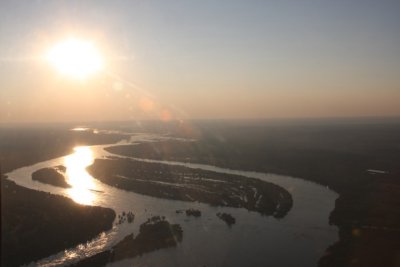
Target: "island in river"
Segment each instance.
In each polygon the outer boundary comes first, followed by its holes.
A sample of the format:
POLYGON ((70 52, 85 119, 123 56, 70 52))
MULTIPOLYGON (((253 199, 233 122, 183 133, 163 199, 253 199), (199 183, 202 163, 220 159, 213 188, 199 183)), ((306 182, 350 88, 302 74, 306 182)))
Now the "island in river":
POLYGON ((219 173, 215 172, 179 166, 168 165, 154 162, 147 162, 130 159, 113 157, 108 159, 96 159, 94 163, 86 169, 95 178, 107 184, 118 188, 156 197, 176 200, 189 201, 196 201, 209 204, 215 206, 236 207, 258 212, 264 215, 272 215, 277 218, 283 218, 294 204, 290 193, 281 187, 258 179, 250 178, 237 175, 219 173))
POLYGON ((78 267, 103 266, 111 262, 116 262, 127 258, 131 258, 153 251, 164 248, 173 247, 183 240, 183 230, 179 224, 170 224, 164 217, 154 216, 148 219, 145 223, 141 224, 139 229, 139 233, 135 238, 133 234, 128 235, 121 241, 110 249, 83 260, 74 265, 74 266, 78 267))
POLYGON ((38 181, 42 183, 48 184, 64 188, 70 188, 71 186, 65 181, 65 177, 64 175, 65 171, 65 167, 63 166, 56 166, 58 167, 48 168, 43 168, 36 171, 32 173, 32 180, 38 181), (64 169, 64 173, 60 170, 64 169))

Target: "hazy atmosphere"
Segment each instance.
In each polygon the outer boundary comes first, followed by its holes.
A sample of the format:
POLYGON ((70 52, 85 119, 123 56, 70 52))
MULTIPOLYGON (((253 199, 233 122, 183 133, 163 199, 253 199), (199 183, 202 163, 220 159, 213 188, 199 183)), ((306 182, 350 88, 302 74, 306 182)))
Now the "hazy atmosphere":
POLYGON ((0 1, 0 122, 96 121, 101 120, 216 118, 334 117, 371 116, 400 116, 400 5, 398 1, 96 1, 95 5, 89 1, 0 1), (72 79, 59 72, 46 57, 54 46, 70 38, 87 42, 94 48, 101 62, 101 70, 89 75, 80 75, 72 79))

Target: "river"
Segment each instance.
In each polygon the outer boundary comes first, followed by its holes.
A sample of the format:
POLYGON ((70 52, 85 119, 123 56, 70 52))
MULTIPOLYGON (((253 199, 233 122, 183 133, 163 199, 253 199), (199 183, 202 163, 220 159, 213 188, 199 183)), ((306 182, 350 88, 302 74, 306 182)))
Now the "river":
MULTIPOLYGON (((278 219, 241 208, 213 207, 206 204, 179 201, 156 198, 122 190, 104 184, 90 176, 85 169, 97 158, 106 158, 114 155, 103 149, 115 144, 79 147, 72 154, 17 169, 7 174, 9 179, 24 187, 69 197, 79 203, 112 208, 118 214, 124 211, 132 211, 135 215, 135 221, 131 224, 126 223, 114 226, 111 230, 101 234, 94 239, 29 265, 48 266, 68 265, 109 248, 131 233, 137 234, 139 225, 154 215, 163 215, 169 222, 181 224, 184 232, 183 240, 177 247, 159 250, 131 259, 109 264, 111 266, 273 266, 316 266, 319 258, 323 255, 326 248, 338 239, 338 228, 329 224, 329 214, 333 210, 337 194, 328 188, 302 179, 273 174, 227 169, 208 165, 166 161, 143 160, 209 170, 221 173, 234 174, 260 179, 281 186, 290 192, 293 198, 293 207, 284 218, 278 219), (67 166, 66 177, 72 188, 64 189, 31 180, 31 173, 43 167, 53 167, 59 165, 67 166), (236 218, 236 224, 230 227, 216 217, 216 212, 228 212, 236 218), (188 217, 184 214, 176 214, 177 209, 195 208, 201 210, 202 216, 198 218, 188 217)), ((167 137, 144 134, 139 134, 131 137, 129 141, 121 142, 117 145, 159 140, 167 137)))

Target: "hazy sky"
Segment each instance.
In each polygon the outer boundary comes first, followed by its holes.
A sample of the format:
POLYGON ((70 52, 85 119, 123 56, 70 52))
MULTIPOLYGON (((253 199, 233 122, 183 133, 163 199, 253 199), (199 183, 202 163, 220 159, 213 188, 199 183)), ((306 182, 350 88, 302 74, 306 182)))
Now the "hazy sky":
POLYGON ((0 1, 0 122, 49 121, 119 120, 153 118, 173 119, 198 118, 238 118, 368 116, 400 116, 400 1, 337 0, 333 1, 221 1, 136 1, 132 0, 122 1, 5 1, 0 1), (101 52, 106 61, 104 71, 80 81, 63 76, 44 60, 43 56, 49 48, 71 36, 92 42, 101 52))

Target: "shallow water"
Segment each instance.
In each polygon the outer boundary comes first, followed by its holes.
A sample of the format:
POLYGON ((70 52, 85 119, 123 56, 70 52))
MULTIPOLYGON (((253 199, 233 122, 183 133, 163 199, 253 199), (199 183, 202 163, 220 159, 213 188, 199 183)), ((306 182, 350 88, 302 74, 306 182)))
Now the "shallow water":
MULTIPOLYGON (((256 178, 279 185, 289 191, 293 198, 293 207, 285 217, 281 219, 261 215, 242 208, 212 207, 206 204, 161 199, 122 190, 106 185, 91 177, 84 169, 88 164, 82 164, 75 169, 67 166, 67 179, 73 179, 76 185, 71 189, 63 189, 33 181, 30 174, 40 168, 64 165, 75 156, 76 162, 91 163, 90 159, 86 162, 83 157, 102 158, 116 155, 107 152, 103 149, 111 145, 88 146, 80 150, 85 152, 79 156, 79 149, 73 154, 18 169, 8 174, 8 178, 23 186, 37 190, 44 191, 69 197, 81 203, 112 208, 119 214, 123 211, 132 211, 136 214, 134 224, 115 225, 112 230, 101 234, 93 240, 44 259, 33 265, 47 266, 66 265, 109 248, 115 244, 128 234, 138 232, 139 225, 153 215, 162 215, 172 223, 180 223, 184 232, 183 241, 177 247, 160 250, 139 257, 110 264, 112 266, 191 266, 315 266, 327 247, 338 239, 338 229, 334 226, 330 226, 328 219, 338 195, 327 188, 302 179, 278 175, 227 169, 208 165, 164 161, 144 160, 166 164, 180 165, 223 173, 234 174, 256 178), (236 218, 236 224, 230 228, 223 221, 216 217, 216 212, 228 212, 236 218), (176 214, 177 209, 195 208, 201 210, 202 216, 198 218, 188 217, 184 214, 176 214), (86 182, 80 184, 79 179, 86 182)), ((130 141, 124 144, 162 139, 166 137, 142 134, 133 136, 130 141)))

